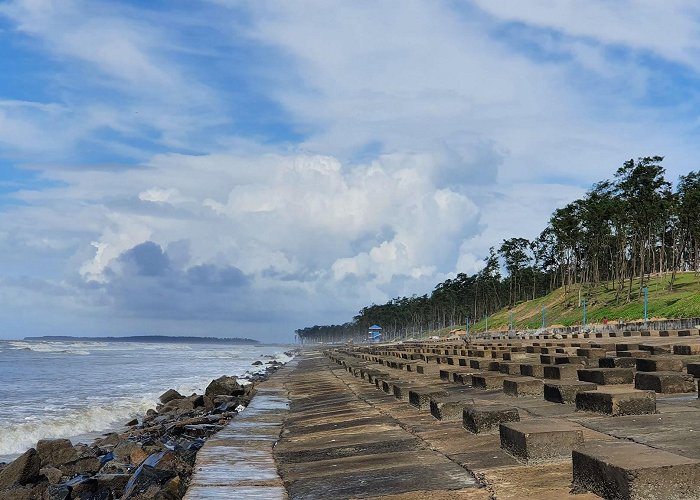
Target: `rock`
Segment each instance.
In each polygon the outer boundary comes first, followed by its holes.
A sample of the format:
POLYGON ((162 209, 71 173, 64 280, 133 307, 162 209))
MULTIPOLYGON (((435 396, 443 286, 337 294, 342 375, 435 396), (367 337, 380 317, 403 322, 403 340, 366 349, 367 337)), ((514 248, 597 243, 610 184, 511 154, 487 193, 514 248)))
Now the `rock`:
POLYGON ((166 483, 177 474, 170 470, 166 470, 157 468, 161 460, 167 452, 162 452, 150 456, 140 465, 127 484, 123 494, 123 498, 154 498, 166 483))
POLYGON ((125 488, 131 476, 130 474, 103 474, 101 473, 93 477, 97 480, 98 487, 98 491, 102 491, 109 490, 114 498, 120 498, 123 494, 125 488))
POLYGON ((143 419, 144 422, 148 422, 152 420, 156 417, 158 416, 158 412, 156 410, 152 409, 148 409, 143 419))
POLYGON ((139 422, 138 419, 133 419, 126 423, 127 428, 128 427, 130 427, 138 425, 139 422))
POLYGON ((259 366, 263 364, 262 361, 258 361, 260 360, 253 362, 252 365, 255 366, 259 366))
POLYGON ((123 441, 115 447, 113 451, 114 459, 119 462, 127 462, 135 465, 139 465, 147 458, 148 454, 143 448, 141 444, 131 441, 123 441))
POLYGON ((39 473, 47 478, 50 484, 60 484, 63 473, 57 467, 47 466, 40 469, 39 473))
POLYGON ((176 476, 171 479, 163 486, 162 491, 165 495, 170 495, 174 498, 179 498, 184 494, 183 488, 183 484, 179 476, 176 476))
POLYGON ((20 485, 26 485, 31 483, 38 479, 39 473, 41 466, 41 460, 37 452, 34 448, 30 449, 8 465, 0 472, 0 490, 7 489, 20 485))
POLYGON ((235 410, 238 405, 238 403, 235 399, 234 401, 229 401, 221 403, 220 405, 216 407, 213 411, 214 414, 219 414, 232 411, 236 411, 235 410))
POLYGON ((205 390, 205 395, 212 397, 219 395, 239 396, 245 394, 245 389, 237 381, 236 377, 223 376, 212 381, 205 390))
POLYGON ((114 433, 110 433, 101 438, 95 440, 96 445, 101 448, 109 447, 113 447, 117 445, 121 440, 118 434, 114 433))
POLYGON ((98 492, 98 487, 97 480, 89 476, 79 475, 65 483, 65 485, 71 488, 71 498, 89 498, 94 497, 94 493, 98 492))
POLYGON ((47 500, 69 500, 71 497, 71 488, 63 484, 58 485, 50 485, 47 490, 46 495, 47 500))
POLYGON ((41 466, 59 466, 77 461, 80 457, 79 453, 73 446, 70 440, 66 439, 44 439, 38 441, 36 449, 41 461, 41 466))
POLYGON ((237 398, 233 396, 222 395, 218 395, 214 397, 213 398, 213 402, 215 406, 217 406, 224 402, 233 401, 237 399, 237 398))
POLYGON ((130 475, 135 468, 129 464, 113 460, 106 463, 100 470, 100 474, 110 475, 119 474, 125 474, 130 475))
POLYGON ((202 395, 193 395, 188 398, 192 403, 194 408, 200 408, 204 406, 204 396, 202 395))
POLYGON ((159 401, 163 404, 165 404, 171 401, 177 399, 181 399, 185 397, 182 395, 177 391, 173 389, 170 389, 164 393, 159 397, 159 401))
POLYGON ((178 410, 190 410, 194 409, 194 403, 192 399, 188 398, 181 399, 171 400, 160 408, 160 413, 167 413, 178 410))

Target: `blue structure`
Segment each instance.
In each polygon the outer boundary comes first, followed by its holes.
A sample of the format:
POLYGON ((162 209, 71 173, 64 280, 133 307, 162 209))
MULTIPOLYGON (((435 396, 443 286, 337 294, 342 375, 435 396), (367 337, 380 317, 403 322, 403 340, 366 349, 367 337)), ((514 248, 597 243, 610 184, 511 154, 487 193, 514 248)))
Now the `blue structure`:
POLYGON ((382 328, 380 326, 376 325, 372 325, 368 330, 368 340, 372 342, 377 342, 381 341, 382 336, 381 332, 382 328))

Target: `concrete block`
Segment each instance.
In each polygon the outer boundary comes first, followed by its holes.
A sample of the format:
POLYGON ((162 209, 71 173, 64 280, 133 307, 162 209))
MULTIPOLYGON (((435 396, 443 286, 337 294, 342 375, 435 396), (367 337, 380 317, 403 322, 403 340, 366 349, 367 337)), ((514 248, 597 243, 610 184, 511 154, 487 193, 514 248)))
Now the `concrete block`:
POLYGON ((687 373, 692 375, 696 378, 700 378, 700 362, 692 362, 694 363, 690 363, 686 366, 687 370, 687 373))
POLYGON ((597 387, 596 383, 576 381, 563 381, 559 382, 545 381, 543 389, 544 399, 551 402, 560 403, 576 403, 576 395, 581 392, 597 390, 597 387))
POLYGON ((433 417, 439 420, 457 421, 463 418, 463 410, 465 405, 473 403, 473 399, 466 396, 458 395, 452 395, 450 396, 445 396, 431 397, 430 402, 430 410, 433 417))
POLYGON ((614 357, 604 357, 598 359, 598 364, 600 368, 636 368, 636 358, 614 357))
POLYGON ((673 345, 673 353, 677 355, 696 355, 700 354, 700 343, 696 344, 680 345, 673 345))
POLYGON ((463 427, 474 434, 489 432, 497 429, 500 424, 506 422, 512 422, 520 420, 517 408, 501 405, 491 404, 487 405, 483 404, 466 404, 463 409, 463 427))
POLYGON ((503 390, 505 394, 518 397, 525 396, 542 396, 544 389, 544 382, 540 379, 529 377, 519 377, 517 378, 507 378, 503 380, 503 390))
POLYGON ((409 403, 414 406, 420 409, 430 409, 430 402, 432 397, 445 396, 449 395, 449 392, 445 388, 427 387, 409 389, 409 403))
POLYGON ((520 422, 502 423, 499 427, 501 448, 516 458, 528 464, 568 460, 571 456, 572 449, 583 444, 583 433, 580 426, 571 422, 561 419, 536 419, 520 422))
POLYGON ((576 407, 577 411, 587 411, 606 414, 614 416, 629 415, 651 414, 656 412, 656 400, 654 391, 645 391, 633 389, 608 387, 610 388, 600 388, 595 391, 587 391, 578 393, 576 397, 576 407))
POLYGON ((561 364, 559 365, 550 365, 544 367, 544 378, 548 379, 563 380, 569 379, 576 380, 577 378, 577 371, 579 366, 575 365, 565 364, 561 364))
POLYGON ((700 461, 692 459, 629 441, 590 441, 574 449, 572 453, 574 490, 586 490, 607 499, 654 500, 683 500, 700 498, 700 461))
POLYGON ((478 374, 472 374, 472 386, 476 388, 484 389, 488 390, 495 389, 503 389, 503 380, 508 376, 500 373, 483 372, 478 374))
POLYGON ((472 386, 472 376, 481 372, 470 371, 472 372, 457 372, 453 373, 453 382, 464 385, 468 386, 472 386))
POLYGON ((637 359, 636 364, 636 370, 641 371, 649 372, 656 371, 673 371, 680 372, 683 368, 683 360, 672 356, 660 356, 656 357, 652 357, 644 359, 637 359))
POLYGON ((484 359, 470 359, 470 367, 474 369, 483 370, 492 370, 494 369, 498 370, 499 364, 498 362, 491 359, 487 359, 483 358, 484 359))
POLYGON ((577 355, 591 359, 603 358, 606 354, 606 349, 594 348, 579 348, 576 352, 577 355))
POLYGON ((580 381, 591 382, 601 385, 630 384, 633 383, 634 377, 634 370, 630 368, 592 368, 588 369, 578 369, 578 378, 580 381))
POLYGON ((504 352, 503 355, 503 360, 506 361, 516 361, 521 360, 529 358, 528 357, 527 353, 523 352, 504 352))
POLYGON ((635 376, 635 388, 642 390, 652 390, 658 393, 682 393, 695 392, 696 387, 694 377, 688 374, 677 372, 637 372, 635 376))
POLYGON ((520 375, 538 378, 544 378, 544 365, 537 363, 520 363, 520 375))
POLYGON ((520 375, 520 363, 516 362, 507 362, 505 361, 500 363, 499 368, 500 373, 510 375, 520 375))

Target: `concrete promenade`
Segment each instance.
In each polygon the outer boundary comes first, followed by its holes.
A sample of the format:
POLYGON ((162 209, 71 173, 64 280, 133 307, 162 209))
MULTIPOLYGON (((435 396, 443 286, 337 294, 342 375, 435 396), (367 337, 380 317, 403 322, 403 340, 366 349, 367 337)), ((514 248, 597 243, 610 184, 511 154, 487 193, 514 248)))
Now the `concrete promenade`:
POLYGON ((353 498, 430 499, 590 499, 595 498, 700 499, 700 406, 696 377, 700 377, 700 335, 694 332, 651 337, 640 334, 630 338, 501 340, 468 345, 462 342, 425 342, 308 350, 261 385, 253 404, 201 449, 188 499, 237 498, 348 499, 353 498))

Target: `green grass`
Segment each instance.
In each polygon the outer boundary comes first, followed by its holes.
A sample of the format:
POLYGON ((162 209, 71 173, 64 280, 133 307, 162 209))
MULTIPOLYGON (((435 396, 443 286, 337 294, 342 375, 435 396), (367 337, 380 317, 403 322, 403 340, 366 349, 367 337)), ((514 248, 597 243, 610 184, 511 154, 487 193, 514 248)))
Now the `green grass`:
MULTIPOLYGON (((507 330, 509 323, 509 315, 512 311, 514 328, 539 328, 542 324, 542 305, 546 306, 546 326, 562 325, 567 326, 582 324, 583 307, 579 306, 579 292, 580 286, 568 287, 567 294, 562 287, 543 297, 517 304, 511 309, 505 308, 487 318, 489 330, 507 330)), ((670 275, 655 277, 647 282, 649 290, 648 313, 649 319, 672 319, 694 317, 700 317, 700 278, 694 272, 677 274, 673 292, 668 290, 670 275)), ((581 298, 587 300, 587 323, 601 323, 605 317, 611 322, 643 320, 643 295, 639 296, 639 280, 634 280, 632 288, 631 301, 627 302, 627 288, 621 293, 619 302, 615 300, 615 291, 610 283, 605 283, 594 289, 581 289, 581 298)), ((476 332, 485 330, 486 324, 484 319, 470 327, 476 332)))

